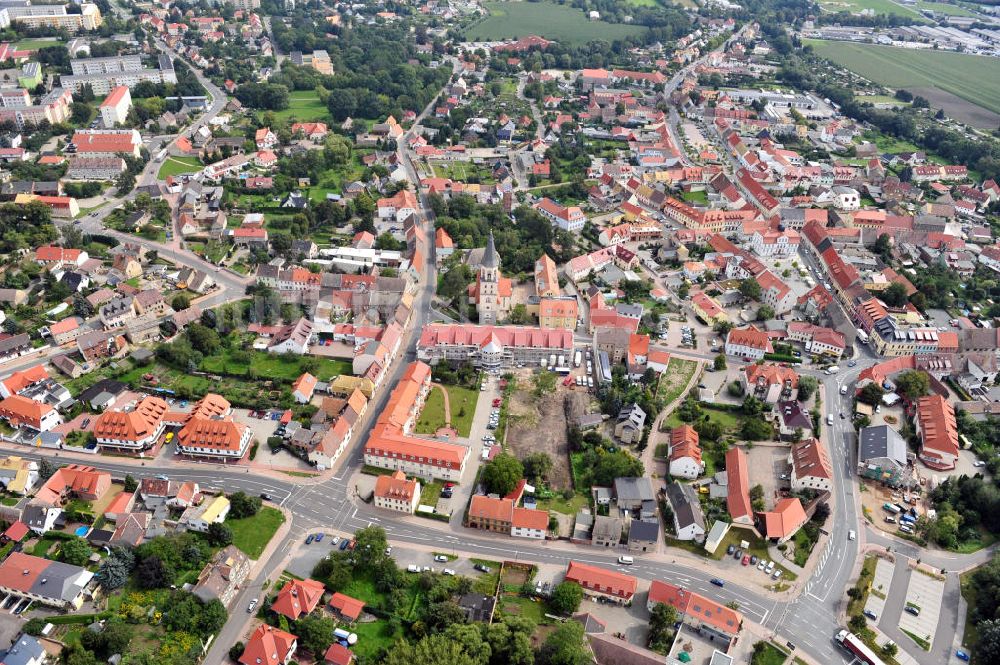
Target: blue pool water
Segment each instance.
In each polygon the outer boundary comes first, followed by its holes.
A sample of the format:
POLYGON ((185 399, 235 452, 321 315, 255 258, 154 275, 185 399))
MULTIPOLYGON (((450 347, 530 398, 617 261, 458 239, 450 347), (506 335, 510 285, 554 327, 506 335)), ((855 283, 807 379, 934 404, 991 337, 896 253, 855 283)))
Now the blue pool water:
POLYGON ((79 537, 85 537, 89 530, 89 526, 80 526, 74 531, 75 535, 79 537))

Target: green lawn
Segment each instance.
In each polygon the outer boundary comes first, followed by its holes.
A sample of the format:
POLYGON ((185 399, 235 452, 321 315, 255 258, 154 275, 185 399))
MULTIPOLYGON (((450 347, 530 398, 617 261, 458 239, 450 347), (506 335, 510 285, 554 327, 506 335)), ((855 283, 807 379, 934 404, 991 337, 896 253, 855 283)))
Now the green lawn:
POLYGON ((564 499, 561 493, 556 493, 554 497, 538 501, 538 509, 545 510, 549 510, 563 514, 570 515, 576 515, 580 510, 589 506, 589 497, 587 493, 583 492, 578 492, 573 497, 568 500, 564 499))
POLYGON ((44 557, 55 543, 55 539, 42 538, 35 544, 30 553, 35 556, 44 557))
POLYGON ((253 517, 237 519, 229 519, 225 523, 233 532, 233 544, 251 558, 257 560, 279 527, 285 520, 284 514, 276 508, 265 506, 253 517))
POLYGON ((457 181, 477 183, 487 185, 495 182, 492 176, 492 172, 488 167, 470 162, 459 161, 453 162, 444 162, 436 160, 430 160, 429 165, 435 177, 451 179, 457 181))
POLYGON ((335 376, 352 373, 352 366, 349 361, 326 357, 320 358, 310 356, 299 359, 291 359, 279 354, 272 354, 261 351, 252 351, 249 365, 233 358, 237 349, 222 351, 216 355, 204 358, 201 364, 201 369, 208 372, 236 375, 243 375, 252 370, 258 377, 290 382, 295 380, 307 368, 311 368, 320 381, 326 381, 335 376), (315 364, 315 368, 310 367, 315 364))
MULTIPOLYGON (((701 407, 702 413, 708 417, 710 421, 719 423, 725 432, 733 433, 742 426, 742 421, 738 413, 726 410, 712 408, 709 403, 701 403, 701 407)), ((664 431, 670 430, 685 423, 679 417, 677 412, 675 412, 663 421, 663 427, 664 431)))
POLYGON ((831 12, 847 11, 853 13, 859 13, 864 9, 873 9, 877 14, 896 15, 924 21, 923 17, 916 11, 895 3, 890 0, 820 0, 821 9, 831 12))
POLYGON ((989 57, 934 50, 919 50, 852 43, 808 40, 817 54, 872 80, 887 86, 898 88, 933 87, 961 98, 973 104, 995 112, 1000 106, 1000 76, 996 75, 996 61, 989 57))
POLYGON ((917 0, 916 7, 921 10, 926 10, 950 16, 975 17, 975 13, 963 7, 957 5, 940 2, 932 2, 924 0, 917 0))
MULTIPOLYGON (((443 387, 448 391, 451 414, 451 426, 458 432, 459 436, 468 437, 471 430, 471 426, 480 392, 462 387, 449 385, 443 387)), ((435 387, 431 391, 428 396, 415 428, 416 432, 422 434, 433 434, 440 428, 446 426, 443 394, 439 388, 435 387)))
POLYGON ((751 665, 782 665, 787 657, 788 654, 770 642, 766 642, 758 652, 756 648, 751 660, 751 665))
POLYGON ((184 174, 199 172, 203 167, 200 160, 195 157, 180 157, 168 156, 162 164, 157 175, 157 180, 164 180, 168 177, 184 174))
POLYGON ((582 10, 565 5, 560 5, 550 2, 487 2, 483 5, 489 10, 490 16, 469 28, 464 35, 467 41, 488 41, 536 35, 570 44, 580 44, 595 40, 611 41, 642 33, 645 27, 617 24, 612 24, 601 21, 589 21, 582 10))
POLYGON ((502 598, 502 614, 526 617, 534 621, 537 625, 549 624, 553 621, 543 615, 551 612, 546 603, 537 598, 529 598, 518 595, 504 595, 502 598))
POLYGON ((63 41, 57 38, 29 38, 17 42, 15 46, 16 50, 36 50, 48 47, 57 46, 63 43, 63 41))
POLYGON ((358 635, 358 642, 350 648, 363 662, 373 662, 380 652, 388 649, 399 639, 403 637, 402 629, 398 629, 393 632, 388 621, 380 620, 370 623, 357 623, 347 628, 358 635))
POLYGON ((420 504, 429 506, 436 507, 441 493, 443 489, 443 483, 436 481, 421 484, 420 504))
POLYGON ((319 99, 318 94, 314 91, 294 91, 289 94, 289 108, 274 113, 275 117, 281 120, 292 120, 300 122, 313 122, 317 121, 330 122, 331 118, 328 109, 319 99))

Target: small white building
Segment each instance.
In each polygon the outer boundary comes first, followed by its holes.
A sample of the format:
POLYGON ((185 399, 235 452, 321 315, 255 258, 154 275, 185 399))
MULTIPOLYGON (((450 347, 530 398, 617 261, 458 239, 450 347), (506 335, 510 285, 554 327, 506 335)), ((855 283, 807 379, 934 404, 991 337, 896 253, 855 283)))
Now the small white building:
POLYGON ((102 103, 100 109, 103 126, 108 129, 114 128, 118 123, 122 123, 126 121, 128 113, 132 106, 132 100, 129 87, 122 85, 114 88, 102 103))

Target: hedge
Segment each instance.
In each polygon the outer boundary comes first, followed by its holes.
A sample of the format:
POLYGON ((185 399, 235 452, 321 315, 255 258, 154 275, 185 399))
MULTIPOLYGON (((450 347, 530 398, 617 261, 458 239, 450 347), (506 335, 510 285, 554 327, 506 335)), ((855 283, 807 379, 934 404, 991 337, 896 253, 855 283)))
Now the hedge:
POLYGON ((45 617, 45 621, 54 625, 84 624, 88 624, 105 619, 110 618, 114 613, 110 611, 106 611, 96 614, 70 614, 45 617))

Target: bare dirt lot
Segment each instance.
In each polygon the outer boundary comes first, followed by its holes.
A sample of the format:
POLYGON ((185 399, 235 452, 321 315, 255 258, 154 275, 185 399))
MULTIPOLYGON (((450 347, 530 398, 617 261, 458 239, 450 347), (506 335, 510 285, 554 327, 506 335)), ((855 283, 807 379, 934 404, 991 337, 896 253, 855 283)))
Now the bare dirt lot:
POLYGON ((575 418, 583 414, 590 401, 590 396, 586 391, 576 388, 572 390, 559 385, 554 392, 543 397, 540 401, 535 398, 527 382, 521 382, 525 387, 514 394, 510 402, 507 437, 507 443, 515 456, 521 458, 535 452, 546 452, 552 460, 553 466, 549 474, 549 480, 552 490, 572 488, 567 437, 567 418, 575 418))

